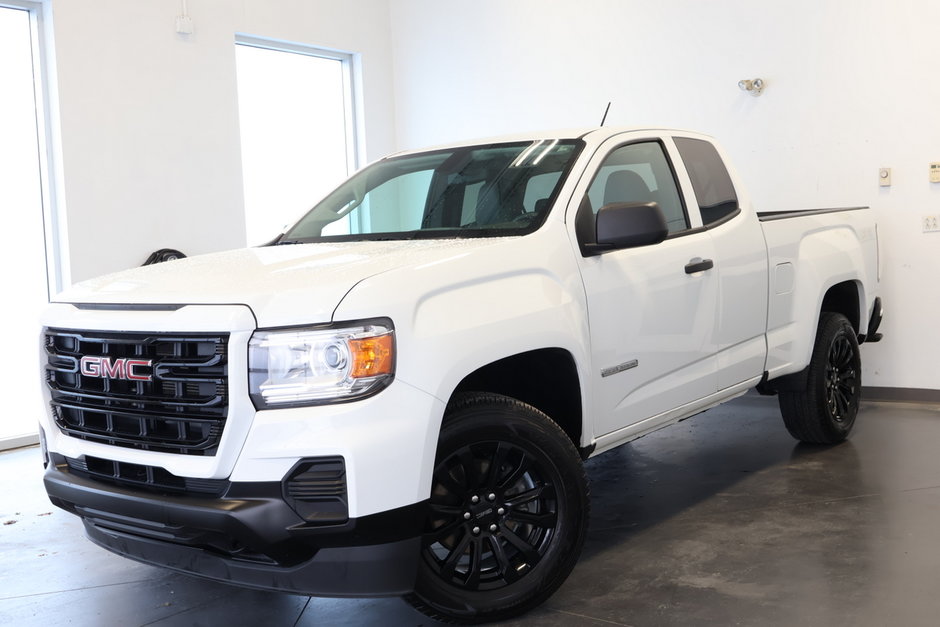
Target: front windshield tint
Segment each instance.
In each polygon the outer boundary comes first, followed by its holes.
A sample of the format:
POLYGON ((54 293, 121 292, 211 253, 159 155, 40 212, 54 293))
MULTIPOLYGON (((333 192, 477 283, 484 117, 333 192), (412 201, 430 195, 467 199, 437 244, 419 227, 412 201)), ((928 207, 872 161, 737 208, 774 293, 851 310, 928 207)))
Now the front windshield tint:
POLYGON ((381 161, 354 175, 309 212, 280 239, 279 243, 287 243, 329 240, 394 239, 449 237, 478 237, 523 234, 538 228, 547 214, 565 174, 580 149, 581 142, 576 140, 542 140, 538 141, 475 146, 397 157, 381 161))

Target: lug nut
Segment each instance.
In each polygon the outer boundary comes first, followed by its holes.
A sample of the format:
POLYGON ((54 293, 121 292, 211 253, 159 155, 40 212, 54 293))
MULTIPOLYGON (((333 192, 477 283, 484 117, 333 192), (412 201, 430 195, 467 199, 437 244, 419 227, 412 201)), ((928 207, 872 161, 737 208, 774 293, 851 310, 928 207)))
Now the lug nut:
POLYGON ((492 532, 496 532, 498 527, 497 526, 496 524, 491 524, 489 528, 490 531, 492 532))
POLYGON ((501 507, 497 509, 497 513, 498 515, 502 515, 505 514, 505 508, 501 507))
POLYGON ((474 495, 474 496, 471 497, 471 502, 475 504, 479 502, 480 500, 479 496, 474 495))
POLYGON ((469 520, 471 517, 471 513, 469 512, 465 512, 463 516, 465 520, 469 520))
POLYGON ((487 498, 488 498, 489 501, 493 501, 497 498, 496 497, 495 493, 490 493, 487 498))
POLYGON ((473 527, 472 532, 474 535, 478 535, 480 532, 480 528, 478 527, 473 527))

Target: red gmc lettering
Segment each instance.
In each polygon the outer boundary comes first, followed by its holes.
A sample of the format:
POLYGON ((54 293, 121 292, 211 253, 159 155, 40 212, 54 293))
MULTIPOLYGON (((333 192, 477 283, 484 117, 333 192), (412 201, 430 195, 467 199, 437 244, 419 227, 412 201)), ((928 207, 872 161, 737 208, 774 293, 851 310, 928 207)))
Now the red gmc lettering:
POLYGON ((149 367, 153 364, 151 360, 126 360, 126 378, 130 380, 141 381, 152 381, 152 375, 148 374, 138 374, 133 371, 137 367, 149 367))
POLYGON ((101 358, 85 356, 80 360, 80 371, 83 376, 100 377, 100 364, 101 358))
POLYGON ((149 367, 153 364, 151 360, 146 360, 119 358, 113 360, 106 357, 84 356, 80 362, 80 371, 82 375, 97 378, 120 379, 139 381, 152 381, 152 375, 140 373, 134 369, 149 367))
POLYGON ((117 359, 112 362, 109 358, 102 358, 100 364, 100 375, 102 378, 121 379, 125 379, 125 360, 122 358, 117 359))

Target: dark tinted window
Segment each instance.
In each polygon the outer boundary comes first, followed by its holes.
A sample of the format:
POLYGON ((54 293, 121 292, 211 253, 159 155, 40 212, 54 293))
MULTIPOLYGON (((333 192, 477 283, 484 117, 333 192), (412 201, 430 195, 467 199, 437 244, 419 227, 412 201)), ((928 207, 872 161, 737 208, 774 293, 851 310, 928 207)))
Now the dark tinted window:
POLYGON ((643 142, 621 146, 609 154, 600 167, 587 193, 594 214, 604 205, 624 202, 657 202, 665 217, 670 233, 683 230, 689 227, 672 170, 659 142, 643 142))
POLYGON ((701 140, 686 138, 673 138, 686 166, 700 208, 703 224, 707 225, 716 222, 738 210, 738 200, 730 176, 718 152, 711 143, 701 140))

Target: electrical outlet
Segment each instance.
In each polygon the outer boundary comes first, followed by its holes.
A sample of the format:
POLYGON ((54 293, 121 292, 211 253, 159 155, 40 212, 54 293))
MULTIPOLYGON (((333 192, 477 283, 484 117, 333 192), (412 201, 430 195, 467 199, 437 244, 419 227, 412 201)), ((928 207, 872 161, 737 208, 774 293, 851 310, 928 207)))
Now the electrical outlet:
POLYGON ((927 215, 923 217, 923 233, 932 232, 936 232, 940 231, 940 216, 936 215, 927 215))

